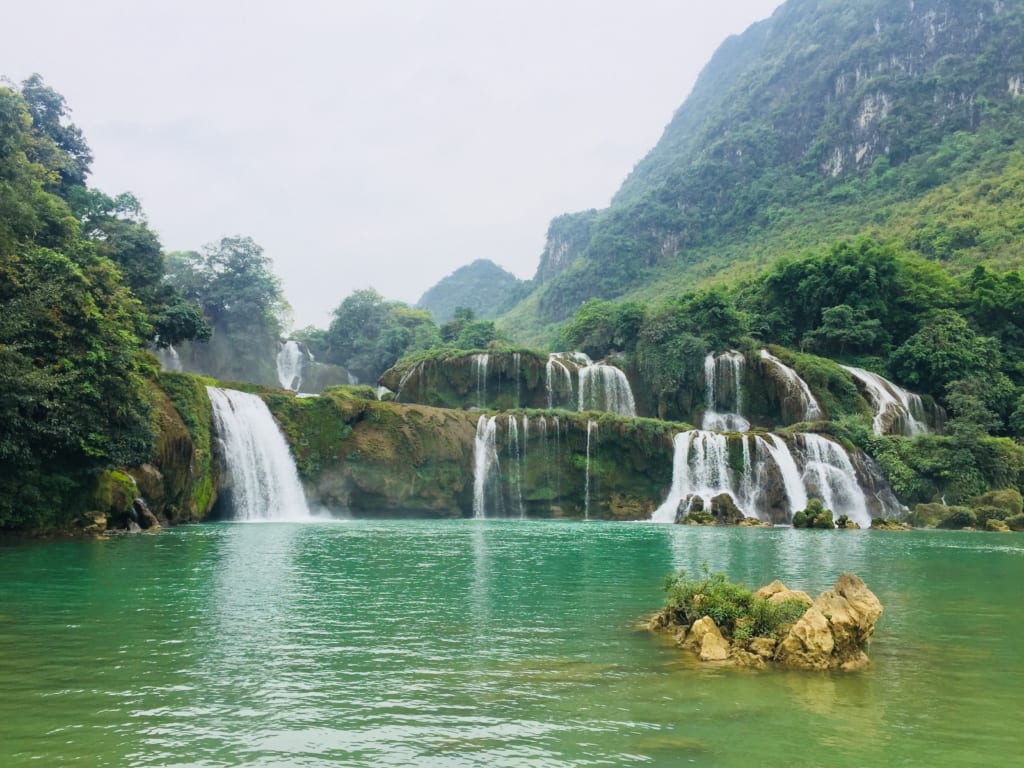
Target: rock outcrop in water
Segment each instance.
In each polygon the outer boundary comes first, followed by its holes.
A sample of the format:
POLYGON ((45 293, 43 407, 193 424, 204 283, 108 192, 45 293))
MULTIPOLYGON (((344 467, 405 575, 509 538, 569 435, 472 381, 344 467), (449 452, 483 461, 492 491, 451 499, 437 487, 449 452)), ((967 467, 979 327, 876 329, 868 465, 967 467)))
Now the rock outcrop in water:
POLYGON ((859 670, 870 664, 866 649, 883 609, 879 600, 858 576, 843 572, 832 589, 821 593, 813 603, 806 593, 790 590, 779 580, 756 591, 750 604, 758 602, 767 608, 754 609, 763 613, 773 607, 802 605, 807 608, 794 622, 781 624, 773 634, 753 635, 741 630, 745 619, 738 620, 735 627, 719 626, 709 615, 702 616, 688 626, 679 624, 680 612, 670 607, 654 615, 649 624, 652 630, 673 633, 677 646, 696 653, 701 661, 723 665, 762 668, 770 666, 781 668, 815 670, 859 670))

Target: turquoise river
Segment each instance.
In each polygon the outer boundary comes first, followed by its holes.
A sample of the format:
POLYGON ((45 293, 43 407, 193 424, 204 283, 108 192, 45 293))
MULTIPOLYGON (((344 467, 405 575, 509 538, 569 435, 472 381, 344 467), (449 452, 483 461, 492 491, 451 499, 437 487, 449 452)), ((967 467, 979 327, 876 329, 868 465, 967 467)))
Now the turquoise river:
POLYGON ((473 521, 399 521, 316 524, 213 524, 99 541, 0 542, 0 766, 532 766, 1024 766, 1024 536, 942 532, 899 533, 695 528, 639 524, 473 521), (858 674, 735 671, 704 667, 637 624, 660 605, 665 574, 681 567, 694 572, 703 562, 753 587, 779 577, 790 586, 817 594, 846 569, 860 574, 886 606, 870 650, 872 667, 858 674))

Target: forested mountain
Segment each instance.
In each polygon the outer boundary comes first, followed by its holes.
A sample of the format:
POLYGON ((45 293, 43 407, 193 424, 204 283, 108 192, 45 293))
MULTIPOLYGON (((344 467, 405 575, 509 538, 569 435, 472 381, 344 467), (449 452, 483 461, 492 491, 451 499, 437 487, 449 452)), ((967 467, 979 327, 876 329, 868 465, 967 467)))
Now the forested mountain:
POLYGON ((1019 0, 914 0, 896 3, 880 0, 789 0, 766 20, 727 40, 712 58, 655 147, 637 165, 607 209, 560 216, 552 222, 533 293, 507 315, 504 324, 519 338, 551 338, 551 324, 563 321, 584 301, 592 297, 665 298, 710 281, 749 274, 778 257, 865 234, 959 269, 979 263, 1015 267, 1022 255, 1024 169, 1019 143, 1024 125, 1024 3, 1019 0))
POLYGON ((471 309, 479 319, 494 319, 517 298, 517 291, 522 281, 490 260, 480 259, 458 269, 424 292, 416 306, 430 311, 437 323, 444 323, 453 319, 457 308, 462 307, 471 309))

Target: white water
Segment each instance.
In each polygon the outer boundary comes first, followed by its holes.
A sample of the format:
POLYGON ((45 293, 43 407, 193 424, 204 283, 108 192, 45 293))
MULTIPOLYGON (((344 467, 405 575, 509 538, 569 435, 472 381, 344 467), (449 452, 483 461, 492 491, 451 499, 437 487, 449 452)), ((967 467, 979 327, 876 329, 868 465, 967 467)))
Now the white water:
POLYGON ((721 494, 728 494, 746 514, 748 510, 740 500, 728 463, 728 445, 726 435, 702 430, 692 430, 677 434, 674 439, 673 479, 668 498, 653 514, 651 520, 655 522, 674 523, 679 504, 690 496, 699 496, 705 500, 705 510, 710 510, 711 499, 721 494))
POLYGON ((636 417, 635 400, 628 380, 623 371, 614 366, 599 361, 599 363, 589 363, 578 370, 579 385, 578 390, 578 411, 592 410, 608 412, 628 417, 636 417))
POLYGON ((487 393, 487 375, 489 363, 489 355, 485 353, 480 354, 474 354, 471 359, 471 370, 475 377, 476 382, 477 402, 477 407, 482 408, 486 407, 487 393))
MULTIPOLYGON (((421 373, 426 361, 422 361, 407 369, 400 380, 398 388, 393 398, 394 402, 399 402, 406 384, 415 376, 417 376, 421 373)), ((378 390, 378 399, 380 399, 381 394, 378 390)))
POLYGON ((489 418, 482 415, 478 421, 474 446, 474 485, 473 508, 475 518, 482 519, 487 517, 488 511, 495 513, 500 511, 493 508, 500 500, 500 489, 494 494, 495 483, 499 481, 498 473, 499 463, 496 434, 497 430, 496 416, 489 418), (496 501, 488 510, 487 498, 490 494, 496 501))
POLYGON ((786 443, 776 435, 770 434, 762 443, 777 467, 782 478, 789 506, 790 516, 796 511, 806 509, 808 501, 807 491, 804 485, 801 473, 786 443))
POLYGON ((292 455, 282 434, 264 402, 257 396, 232 390, 207 387, 213 410, 214 432, 222 443, 225 460, 230 477, 231 498, 235 521, 303 521, 311 518, 292 455))
POLYGON ((761 359, 773 365, 782 378, 786 389, 786 399, 793 398, 800 405, 796 410, 802 412, 800 420, 806 422, 820 420, 824 415, 822 409, 805 381, 791 368, 763 348, 760 352, 761 359))
POLYGON ((301 391, 302 377, 302 371, 305 361, 305 356, 298 342, 291 339, 279 344, 279 349, 276 360, 276 365, 278 380, 282 388, 297 392, 301 391))
POLYGON ((545 383, 548 409, 554 409, 557 395, 567 396, 571 402, 574 395, 572 376, 567 365, 563 362, 562 353, 551 353, 546 364, 546 378, 545 383))
POLYGON ((796 439, 803 444, 805 461, 802 477, 809 496, 820 498, 825 508, 831 510, 836 518, 844 514, 863 527, 869 527, 871 522, 864 493, 858 484, 856 472, 845 450, 840 445, 818 434, 800 434, 796 439))
POLYGON ((700 426, 706 431, 747 432, 750 428, 750 422, 742 416, 742 390, 741 385, 742 371, 745 360, 742 354, 735 350, 716 356, 711 352, 706 356, 704 366, 705 392, 705 408, 700 426), (724 378, 730 386, 731 400, 726 411, 719 411, 719 378, 724 378))
POLYGON ((158 348, 156 354, 161 364, 162 371, 176 372, 178 373, 183 372, 183 366, 181 362, 179 354, 173 346, 170 345, 165 348, 158 348))
POLYGON ((587 427, 586 453, 585 472, 585 519, 589 521, 590 499, 591 475, 590 471, 591 463, 591 448, 592 432, 597 432, 597 425, 593 420, 588 420, 587 427))
POLYGON ((923 419, 924 409, 921 397, 902 388, 881 376, 861 368, 843 366, 861 385, 866 392, 874 411, 873 428, 875 435, 902 434, 909 436, 926 434, 931 430, 923 419))
POLYGON ((517 422, 514 415, 510 415, 507 419, 509 471, 510 477, 510 484, 514 490, 515 494, 514 502, 516 507, 516 512, 521 519, 525 516, 522 494, 522 468, 523 464, 517 422))
POLYGON ((785 442, 776 435, 743 437, 744 468, 741 474, 734 471, 728 465, 728 440, 726 435, 715 432, 693 430, 677 434, 674 439, 673 480, 668 497, 652 516, 652 522, 673 523, 680 503, 690 497, 701 497, 708 511, 713 497, 723 494, 729 495, 745 515, 768 519, 764 509, 760 508, 762 492, 759 487, 774 466, 782 480, 787 500, 787 518, 806 508, 809 498, 816 497, 837 517, 844 514, 863 527, 870 525, 867 501, 850 458, 841 445, 817 434, 801 434, 796 439, 800 449, 795 457, 785 442))

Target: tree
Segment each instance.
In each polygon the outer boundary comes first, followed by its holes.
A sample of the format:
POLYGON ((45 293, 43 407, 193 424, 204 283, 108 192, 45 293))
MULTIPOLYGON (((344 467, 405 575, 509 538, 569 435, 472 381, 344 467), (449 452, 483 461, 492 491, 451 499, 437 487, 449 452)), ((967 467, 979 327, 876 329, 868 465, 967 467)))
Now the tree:
POLYGON ((407 353, 440 345, 441 337, 429 311, 413 309, 401 302, 387 302, 374 288, 356 290, 343 300, 336 310, 325 338, 327 347, 326 361, 344 366, 363 382, 376 381, 381 374, 407 353))
POLYGON ((879 350, 884 344, 887 337, 880 320, 868 317, 866 311, 862 308, 855 309, 846 304, 841 304, 822 311, 822 323, 818 328, 805 335, 804 340, 813 350, 821 354, 842 356, 848 353, 866 353, 879 350))
POLYGON ((59 181, 54 190, 66 199, 72 187, 83 186, 90 170, 93 157, 80 129, 67 119, 69 111, 64 97, 45 84, 41 76, 34 73, 22 83, 21 93, 32 119, 32 130, 37 137, 47 139, 56 151, 51 151, 47 142, 37 142, 35 158, 58 173, 59 181))
POLYGON ((572 319, 563 331, 564 344, 569 348, 583 352, 593 358, 603 358, 614 352, 631 352, 635 349, 637 337, 644 321, 644 309, 638 302, 610 302, 592 298, 577 310, 572 319))
POLYGON ((183 304, 189 302, 196 303, 212 328, 212 335, 198 333, 197 340, 209 339, 208 343, 190 345, 179 352, 187 368, 220 378, 243 380, 272 385, 277 383, 275 361, 278 342, 289 307, 283 296, 279 279, 272 273, 270 259, 250 237, 229 237, 205 246, 202 252, 177 252, 169 254, 166 261, 166 280, 182 299, 168 303, 166 311, 157 318, 172 336, 193 328, 199 331, 195 318, 183 304))
POLYGON ((952 381, 978 376, 994 375, 1000 370, 1001 357, 998 345, 993 339, 976 335, 962 316, 952 310, 939 310, 925 317, 919 330, 894 351, 890 361, 894 372, 901 381, 933 394, 943 393, 952 381))

